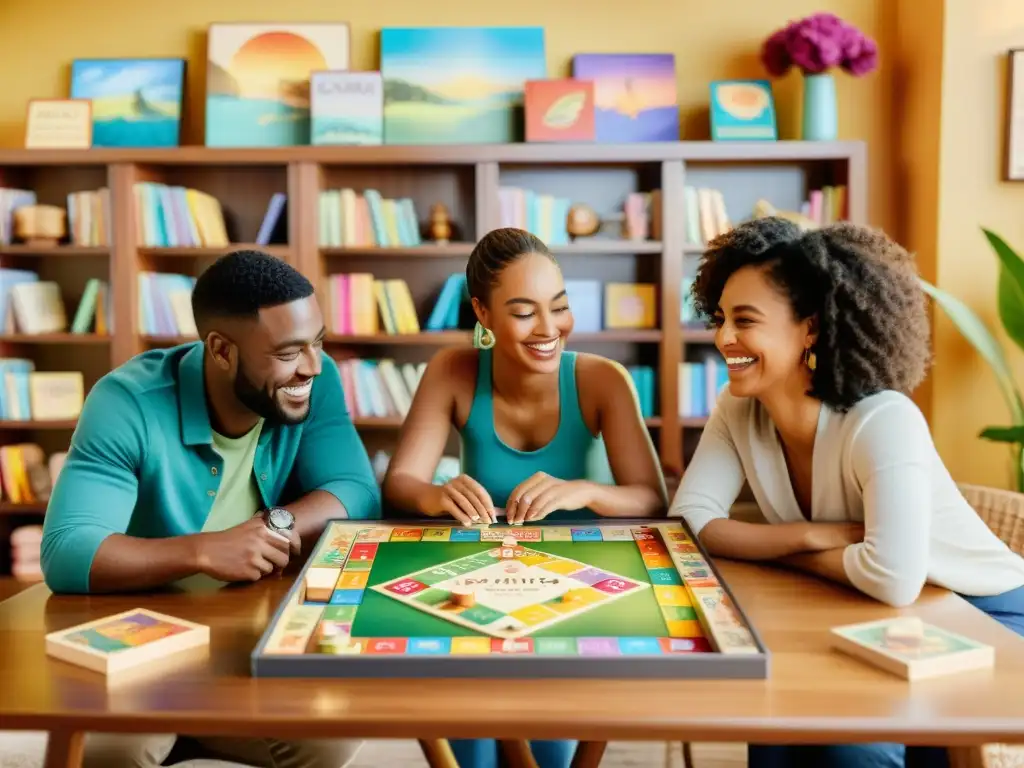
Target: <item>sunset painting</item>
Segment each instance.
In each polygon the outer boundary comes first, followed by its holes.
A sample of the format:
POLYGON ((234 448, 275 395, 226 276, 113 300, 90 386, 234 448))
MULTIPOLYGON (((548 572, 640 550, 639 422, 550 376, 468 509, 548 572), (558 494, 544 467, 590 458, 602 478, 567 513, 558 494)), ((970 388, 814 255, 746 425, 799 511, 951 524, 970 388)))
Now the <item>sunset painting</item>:
POLYGON ((207 72, 206 145, 223 147, 262 147, 310 144, 310 74, 318 70, 345 70, 349 68, 350 38, 348 25, 342 23, 274 24, 212 24, 209 31, 207 72))
POLYGON ((674 58, 672 54, 595 54, 577 54, 573 60, 573 77, 578 80, 590 80, 594 84, 596 141, 604 143, 679 141, 680 129, 674 58))
POLYGON ((543 29, 538 27, 508 28, 440 27, 436 28, 386 28, 381 31, 381 71, 384 83, 384 122, 385 144, 508 143, 523 140, 523 106, 526 81, 546 78, 546 62, 543 29))

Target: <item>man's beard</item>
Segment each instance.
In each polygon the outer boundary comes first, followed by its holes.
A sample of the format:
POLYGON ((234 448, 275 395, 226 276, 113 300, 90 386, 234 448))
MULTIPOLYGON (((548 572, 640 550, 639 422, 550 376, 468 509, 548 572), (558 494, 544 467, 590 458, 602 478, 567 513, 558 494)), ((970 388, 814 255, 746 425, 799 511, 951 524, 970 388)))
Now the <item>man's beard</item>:
POLYGON ((269 422, 280 424, 299 424, 307 419, 309 412, 308 404, 304 411, 298 415, 294 415, 284 412, 276 400, 263 389, 254 385, 240 364, 237 369, 233 384, 233 391, 240 402, 247 408, 269 422))

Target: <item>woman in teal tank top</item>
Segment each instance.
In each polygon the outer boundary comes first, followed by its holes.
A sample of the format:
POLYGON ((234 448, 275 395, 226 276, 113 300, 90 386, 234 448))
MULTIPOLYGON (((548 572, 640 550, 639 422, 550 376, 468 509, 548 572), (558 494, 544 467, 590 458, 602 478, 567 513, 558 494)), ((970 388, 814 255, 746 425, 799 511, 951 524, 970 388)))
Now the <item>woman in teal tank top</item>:
MULTIPOLYGON (((387 507, 428 517, 451 517, 466 525, 495 522, 504 509, 509 524, 537 524, 602 517, 637 518, 663 516, 668 508, 664 480, 628 374, 622 365, 599 356, 564 350, 574 322, 561 271, 544 243, 524 230, 507 228, 490 231, 476 246, 466 266, 467 285, 478 322, 472 347, 440 350, 430 361, 418 387, 382 486, 387 507), (453 427, 461 437, 461 475, 442 484, 434 484, 433 477, 453 427)), ((459 740, 451 743, 462 768, 492 768, 498 765, 497 746, 492 740, 459 740)), ((540 768, 568 768, 576 743, 567 741, 535 741, 530 744, 540 768)))

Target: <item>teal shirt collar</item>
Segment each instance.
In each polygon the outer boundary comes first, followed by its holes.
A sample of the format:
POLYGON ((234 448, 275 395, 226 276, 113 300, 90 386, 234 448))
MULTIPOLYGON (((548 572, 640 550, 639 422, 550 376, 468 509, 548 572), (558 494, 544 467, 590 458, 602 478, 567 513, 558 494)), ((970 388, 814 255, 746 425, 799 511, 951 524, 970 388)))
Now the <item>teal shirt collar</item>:
POLYGON ((199 340, 181 359, 178 370, 179 383, 178 390, 182 440, 185 445, 191 446, 212 444, 212 431, 206 399, 203 370, 205 351, 205 344, 199 340))

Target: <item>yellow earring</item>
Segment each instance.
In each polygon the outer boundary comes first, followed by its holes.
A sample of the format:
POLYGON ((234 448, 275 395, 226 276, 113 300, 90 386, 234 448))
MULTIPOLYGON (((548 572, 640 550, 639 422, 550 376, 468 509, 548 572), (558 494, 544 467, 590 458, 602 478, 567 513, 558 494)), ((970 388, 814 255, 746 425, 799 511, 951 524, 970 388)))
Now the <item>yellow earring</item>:
POLYGON ((816 353, 810 348, 806 348, 804 358, 805 363, 810 370, 813 371, 816 369, 816 353))
POLYGON ((483 327, 481 323, 477 322, 474 329, 473 345, 477 348, 482 349, 489 349, 493 347, 495 342, 494 336, 491 330, 483 327))

